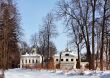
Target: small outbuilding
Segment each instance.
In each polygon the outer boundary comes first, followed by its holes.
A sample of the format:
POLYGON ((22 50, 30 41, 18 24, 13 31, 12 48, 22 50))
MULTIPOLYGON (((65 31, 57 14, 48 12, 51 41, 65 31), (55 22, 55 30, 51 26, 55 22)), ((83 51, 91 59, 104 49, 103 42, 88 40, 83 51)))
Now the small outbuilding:
POLYGON ((66 49, 65 50, 58 54, 56 54, 53 56, 54 60, 54 64, 55 68, 58 64, 60 64, 60 68, 63 69, 76 69, 77 59, 77 53, 76 55, 73 51, 66 49))

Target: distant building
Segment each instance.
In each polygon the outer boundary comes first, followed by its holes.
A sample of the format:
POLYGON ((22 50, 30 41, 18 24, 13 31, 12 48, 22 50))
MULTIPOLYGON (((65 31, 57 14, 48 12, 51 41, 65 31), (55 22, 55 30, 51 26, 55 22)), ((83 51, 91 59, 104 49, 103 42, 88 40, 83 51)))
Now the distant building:
POLYGON ((73 52, 67 49, 66 50, 61 52, 61 54, 56 54, 53 56, 54 60, 54 62, 55 68, 60 62, 61 69, 76 69, 76 65, 77 63, 76 58, 77 60, 77 55, 73 52), (60 59, 61 57, 61 61, 60 59))
MULTIPOLYGON (((51 64, 53 68, 57 68, 58 65, 60 65, 60 68, 63 69, 76 69, 77 65, 76 67, 77 63, 77 61, 78 57, 77 54, 70 50, 66 49, 60 53, 56 54, 53 56, 53 60, 52 63, 48 63, 51 64)), ((32 52, 30 54, 26 53, 25 55, 21 55, 20 60, 20 68, 32 67, 39 66, 42 62, 42 56, 39 54, 37 54, 36 49, 32 49, 32 52)), ((80 62, 81 68, 85 68, 85 66, 89 63, 87 62, 80 62)), ((45 62, 44 59, 43 61, 45 62)))
POLYGON ((41 55, 37 54, 36 51, 33 52, 29 54, 27 52, 25 55, 21 55, 20 62, 20 68, 27 67, 32 67, 36 66, 40 64, 42 60, 41 55))

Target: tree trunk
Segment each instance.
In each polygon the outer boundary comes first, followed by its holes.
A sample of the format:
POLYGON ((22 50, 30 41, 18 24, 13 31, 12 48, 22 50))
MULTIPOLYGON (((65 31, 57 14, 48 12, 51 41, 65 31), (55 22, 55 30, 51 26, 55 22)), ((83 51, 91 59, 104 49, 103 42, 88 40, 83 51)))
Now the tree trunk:
POLYGON ((62 51, 60 54, 59 65, 60 70, 61 68, 61 57, 62 59, 61 55, 62 57, 62 51))
POLYGON ((92 61, 90 49, 90 45, 88 43, 86 49, 87 47, 87 59, 89 63, 89 68, 91 71, 92 67, 92 61))
POLYGON ((78 57, 77 64, 77 68, 80 69, 80 53, 79 48, 79 44, 77 44, 77 49, 78 57))
POLYGON ((101 43, 100 56, 100 70, 103 70, 103 53, 104 41, 104 36, 105 24, 105 17, 106 19, 105 15, 106 11, 106 6, 107 0, 105 0, 104 8, 103 17, 102 32, 101 43))
MULTIPOLYGON (((108 64, 109 62, 108 67, 110 71, 110 47, 109 49, 108 60, 108 64)), ((109 40, 109 48, 110 46, 110 38, 109 40)))
POLYGON ((96 4, 96 0, 94 0, 94 4, 91 0, 92 8, 92 69, 95 69, 94 62, 95 64, 94 60, 95 62, 95 55, 94 46, 95 48, 94 43, 94 31, 95 19, 95 12, 96 4))

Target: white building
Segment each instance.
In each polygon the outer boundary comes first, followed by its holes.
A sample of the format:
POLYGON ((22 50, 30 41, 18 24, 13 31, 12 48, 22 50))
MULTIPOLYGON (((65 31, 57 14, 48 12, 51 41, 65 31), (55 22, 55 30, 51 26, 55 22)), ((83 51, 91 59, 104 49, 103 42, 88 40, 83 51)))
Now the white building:
POLYGON ((67 48, 65 51, 64 51, 60 54, 55 54, 54 57, 54 64, 55 66, 59 64, 60 62, 61 69, 76 69, 76 65, 77 63, 76 58, 77 60, 77 55, 73 52, 68 50, 67 48), (61 61, 60 59, 61 56, 61 61))
POLYGON ((22 68, 26 66, 27 66, 31 67, 36 66, 41 63, 42 60, 41 55, 37 54, 38 53, 34 53, 28 54, 26 53, 25 55, 21 55, 20 62, 20 68, 22 68))

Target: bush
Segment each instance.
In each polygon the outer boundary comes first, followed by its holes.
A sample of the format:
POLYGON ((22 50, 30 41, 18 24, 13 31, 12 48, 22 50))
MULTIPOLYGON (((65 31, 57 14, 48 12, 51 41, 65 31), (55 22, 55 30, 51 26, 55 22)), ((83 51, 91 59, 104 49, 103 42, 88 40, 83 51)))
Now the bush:
POLYGON ((89 64, 86 64, 85 67, 86 68, 88 69, 89 68, 89 64))
POLYGON ((49 60, 48 67, 50 69, 54 69, 54 60, 52 56, 49 60))
POLYGON ((60 69, 60 64, 56 64, 56 69, 60 69))

